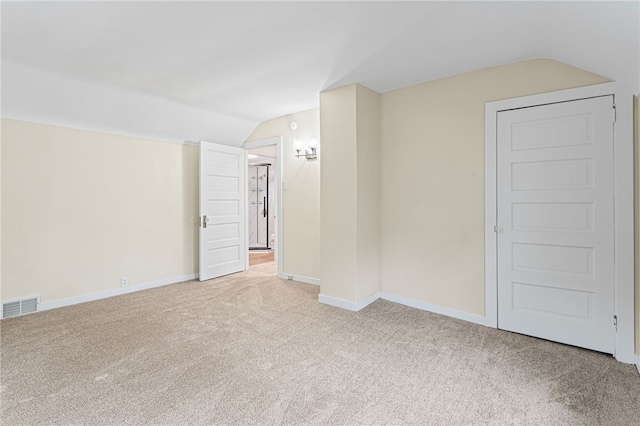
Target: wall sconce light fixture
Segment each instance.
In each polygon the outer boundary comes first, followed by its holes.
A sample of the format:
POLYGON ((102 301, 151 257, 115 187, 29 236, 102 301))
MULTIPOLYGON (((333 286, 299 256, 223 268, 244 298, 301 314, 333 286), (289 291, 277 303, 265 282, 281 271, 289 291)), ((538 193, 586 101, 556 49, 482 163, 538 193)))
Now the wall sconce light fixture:
POLYGON ((317 158, 317 139, 312 137, 309 141, 308 147, 305 148, 302 139, 294 138, 294 148, 296 152, 296 158, 304 157, 308 160, 317 158))

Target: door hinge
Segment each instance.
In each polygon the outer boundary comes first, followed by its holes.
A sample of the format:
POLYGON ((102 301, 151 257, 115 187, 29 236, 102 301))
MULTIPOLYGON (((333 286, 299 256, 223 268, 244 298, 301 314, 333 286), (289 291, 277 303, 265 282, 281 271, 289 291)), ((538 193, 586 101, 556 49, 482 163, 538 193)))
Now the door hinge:
POLYGON ((503 231, 503 229, 498 227, 496 224, 494 227, 494 232, 498 233, 502 233, 503 231))
POLYGON ((617 328, 618 324, 617 315, 614 315, 613 318, 613 327, 615 332, 617 332, 617 328))
POLYGON ((617 118, 617 114, 616 105, 614 104, 612 108, 612 122, 615 123, 617 118))
POLYGON ((203 228, 207 228, 207 216, 205 215, 204 214, 201 218, 201 227, 203 228))

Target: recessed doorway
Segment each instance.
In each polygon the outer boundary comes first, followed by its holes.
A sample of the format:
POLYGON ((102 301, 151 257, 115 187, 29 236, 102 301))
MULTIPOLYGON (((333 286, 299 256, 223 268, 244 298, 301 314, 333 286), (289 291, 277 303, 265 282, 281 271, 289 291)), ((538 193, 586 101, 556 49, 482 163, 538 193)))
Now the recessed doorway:
POLYGON ((247 265, 251 266, 267 264, 275 261, 273 274, 280 274, 282 269, 281 253, 282 249, 281 214, 282 209, 281 188, 281 175, 280 148, 281 138, 277 137, 259 141, 249 142, 244 145, 247 158, 247 208, 246 224, 247 234, 247 265))
POLYGON ((275 244, 276 237, 275 232, 275 176, 275 157, 256 154, 250 150, 248 154, 248 170, 247 179, 248 189, 247 194, 248 218, 248 248, 252 251, 270 251, 275 244))

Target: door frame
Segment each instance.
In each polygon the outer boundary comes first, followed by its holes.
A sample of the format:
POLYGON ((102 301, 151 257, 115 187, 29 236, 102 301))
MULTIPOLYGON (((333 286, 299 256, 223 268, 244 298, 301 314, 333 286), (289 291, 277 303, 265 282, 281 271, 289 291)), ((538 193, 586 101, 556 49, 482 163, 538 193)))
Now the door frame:
POLYGON ((614 267, 615 278, 614 283, 615 315, 617 315, 617 328, 614 357, 619 361, 627 363, 635 363, 634 333, 634 206, 633 135, 633 93, 620 84, 613 82, 486 103, 485 108, 485 325, 498 328, 497 237, 493 227, 497 225, 497 114, 502 111, 603 96, 613 95, 616 117, 614 128, 614 239, 615 260, 614 267))
MULTIPOLYGON (((282 153, 282 137, 280 136, 250 142, 246 142, 240 147, 246 150, 276 145, 276 182, 275 187, 277 200, 276 201, 277 227, 276 244, 274 254, 277 265, 277 273, 280 278, 284 277, 283 272, 283 248, 284 244, 283 240, 282 213, 283 209, 282 190, 283 162, 282 153)), ((246 259, 247 269, 249 266, 249 251, 247 248, 246 259)), ((248 218, 245 225, 247 238, 248 238, 248 218)), ((248 161, 245 161, 245 170, 248 174, 248 161)), ((248 203, 246 203, 246 217, 248 217, 248 203)))

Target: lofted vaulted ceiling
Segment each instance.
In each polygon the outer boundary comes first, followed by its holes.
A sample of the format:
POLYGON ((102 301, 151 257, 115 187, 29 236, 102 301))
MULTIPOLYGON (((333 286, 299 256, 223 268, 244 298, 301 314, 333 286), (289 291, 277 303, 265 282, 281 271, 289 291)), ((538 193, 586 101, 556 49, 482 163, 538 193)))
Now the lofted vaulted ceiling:
POLYGON ((318 106, 320 91, 356 82, 382 92, 481 68, 535 58, 551 58, 604 76, 628 86, 635 94, 640 91, 640 2, 208 2, 1 2, 2 45, 2 117, 42 121, 170 140, 212 140, 239 145, 261 121, 318 106))

